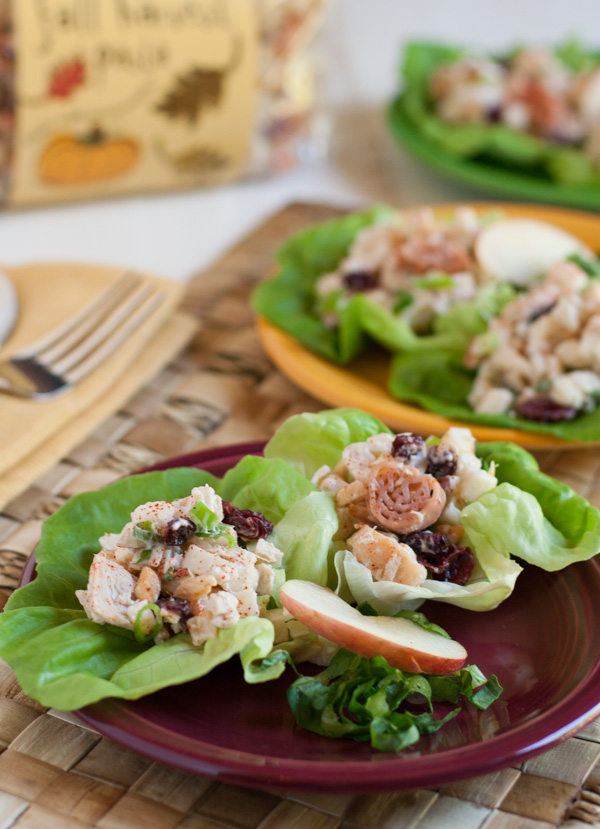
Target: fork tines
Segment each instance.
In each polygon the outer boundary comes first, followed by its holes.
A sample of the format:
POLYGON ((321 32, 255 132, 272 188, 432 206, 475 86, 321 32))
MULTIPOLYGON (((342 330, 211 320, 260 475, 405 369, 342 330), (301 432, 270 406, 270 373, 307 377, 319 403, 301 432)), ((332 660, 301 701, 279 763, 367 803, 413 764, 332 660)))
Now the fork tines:
POLYGON ((13 356, 12 361, 22 367, 25 363, 38 366, 62 381, 61 385, 72 385, 87 375, 104 360, 139 327, 164 299, 165 295, 139 276, 132 273, 126 273, 97 298, 67 320, 13 356))

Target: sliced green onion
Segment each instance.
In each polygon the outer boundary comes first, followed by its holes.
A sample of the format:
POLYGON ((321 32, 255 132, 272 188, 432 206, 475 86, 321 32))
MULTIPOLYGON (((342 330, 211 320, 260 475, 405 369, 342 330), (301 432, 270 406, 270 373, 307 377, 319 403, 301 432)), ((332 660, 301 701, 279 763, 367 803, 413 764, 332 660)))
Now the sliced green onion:
POLYGON ((136 563, 149 561, 152 553, 152 549, 147 549, 143 549, 139 554, 136 559, 136 563))
POLYGON ((490 355, 500 347, 500 339, 498 333, 493 331, 488 331, 476 336, 472 342, 470 349, 474 357, 480 359, 490 355))
POLYGON ((228 548, 232 548, 237 546, 237 540, 229 533, 225 531, 231 527, 228 525, 221 523, 215 529, 215 533, 219 539, 226 539, 228 548))
POLYGON ((536 391, 540 393, 545 393, 549 391, 552 386, 552 381, 548 378, 544 378, 537 383, 536 387, 536 391))
POLYGON ((316 312, 318 315, 322 315, 336 312, 340 310, 340 306, 344 303, 344 292, 341 288, 330 292, 323 296, 319 297, 316 302, 316 312))
POLYGON ((396 301, 393 309, 393 313, 397 314, 414 303, 414 296, 410 291, 399 290, 395 292, 396 301))
POLYGON ((152 530, 153 528, 152 522, 150 520, 146 520, 146 521, 137 522, 136 526, 141 529, 144 530, 152 530))
POLYGON ((456 283, 454 279, 447 272, 431 270, 422 277, 414 277, 410 279, 411 284, 414 288, 431 289, 429 290, 445 289, 455 287, 456 283))
POLYGON ((600 259, 589 260, 577 253, 574 253, 567 257, 567 259, 575 264, 589 276, 596 279, 600 278, 600 259))
POLYGON ((135 539, 141 541, 145 544, 150 544, 159 539, 158 537, 152 529, 152 525, 150 521, 138 522, 133 528, 132 534, 135 539))
POLYGON ((209 534, 213 535, 220 523, 218 516, 202 502, 197 502, 190 512, 190 516, 201 533, 209 534))
POLYGON ((149 604, 142 607, 137 614, 134 624, 134 634, 137 641, 142 644, 150 642, 158 633, 162 629, 163 623, 161 612, 159 607, 155 604, 149 604), (147 618, 147 611, 151 611, 154 618, 152 628, 144 618, 144 614, 147 618))

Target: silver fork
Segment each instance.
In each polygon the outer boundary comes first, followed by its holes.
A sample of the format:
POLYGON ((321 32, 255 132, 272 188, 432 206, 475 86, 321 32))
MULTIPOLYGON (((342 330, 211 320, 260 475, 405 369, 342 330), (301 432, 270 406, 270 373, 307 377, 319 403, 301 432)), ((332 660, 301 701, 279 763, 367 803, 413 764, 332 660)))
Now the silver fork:
POLYGON ((0 364, 0 391, 23 397, 41 399, 66 391, 84 378, 117 349, 165 299, 165 295, 137 275, 126 273, 103 293, 82 309, 31 344, 0 364))

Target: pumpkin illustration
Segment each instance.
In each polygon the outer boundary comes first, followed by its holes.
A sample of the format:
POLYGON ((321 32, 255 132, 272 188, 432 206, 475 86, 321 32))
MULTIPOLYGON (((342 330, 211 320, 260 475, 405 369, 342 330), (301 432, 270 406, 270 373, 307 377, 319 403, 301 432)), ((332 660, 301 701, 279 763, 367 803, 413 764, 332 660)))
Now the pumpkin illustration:
POLYGON ((124 174, 137 163, 140 153, 139 143, 134 139, 126 136, 108 137, 101 129, 97 128, 85 135, 79 136, 66 134, 57 136, 51 140, 42 153, 39 164, 39 175, 45 182, 55 185, 64 186, 98 182, 124 174))

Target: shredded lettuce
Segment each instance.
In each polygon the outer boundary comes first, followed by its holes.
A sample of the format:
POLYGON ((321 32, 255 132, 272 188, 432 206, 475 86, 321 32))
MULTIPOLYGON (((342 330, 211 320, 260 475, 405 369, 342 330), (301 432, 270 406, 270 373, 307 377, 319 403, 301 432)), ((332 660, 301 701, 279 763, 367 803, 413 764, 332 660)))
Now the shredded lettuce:
POLYGON ((357 741, 370 741, 372 747, 380 751, 398 752, 416 743, 422 735, 434 733, 459 713, 460 708, 453 709, 440 719, 434 718, 432 700, 436 698, 454 704, 462 696, 483 711, 496 700, 503 690, 494 675, 489 680, 473 665, 447 676, 407 673, 391 667, 382 656, 378 656, 368 659, 342 649, 334 657, 328 668, 315 677, 302 677, 296 680, 288 690, 288 700, 297 722, 301 727, 326 737, 353 739, 357 741), (410 696, 414 707, 415 698, 423 703, 424 710, 419 713, 401 707, 410 696))

